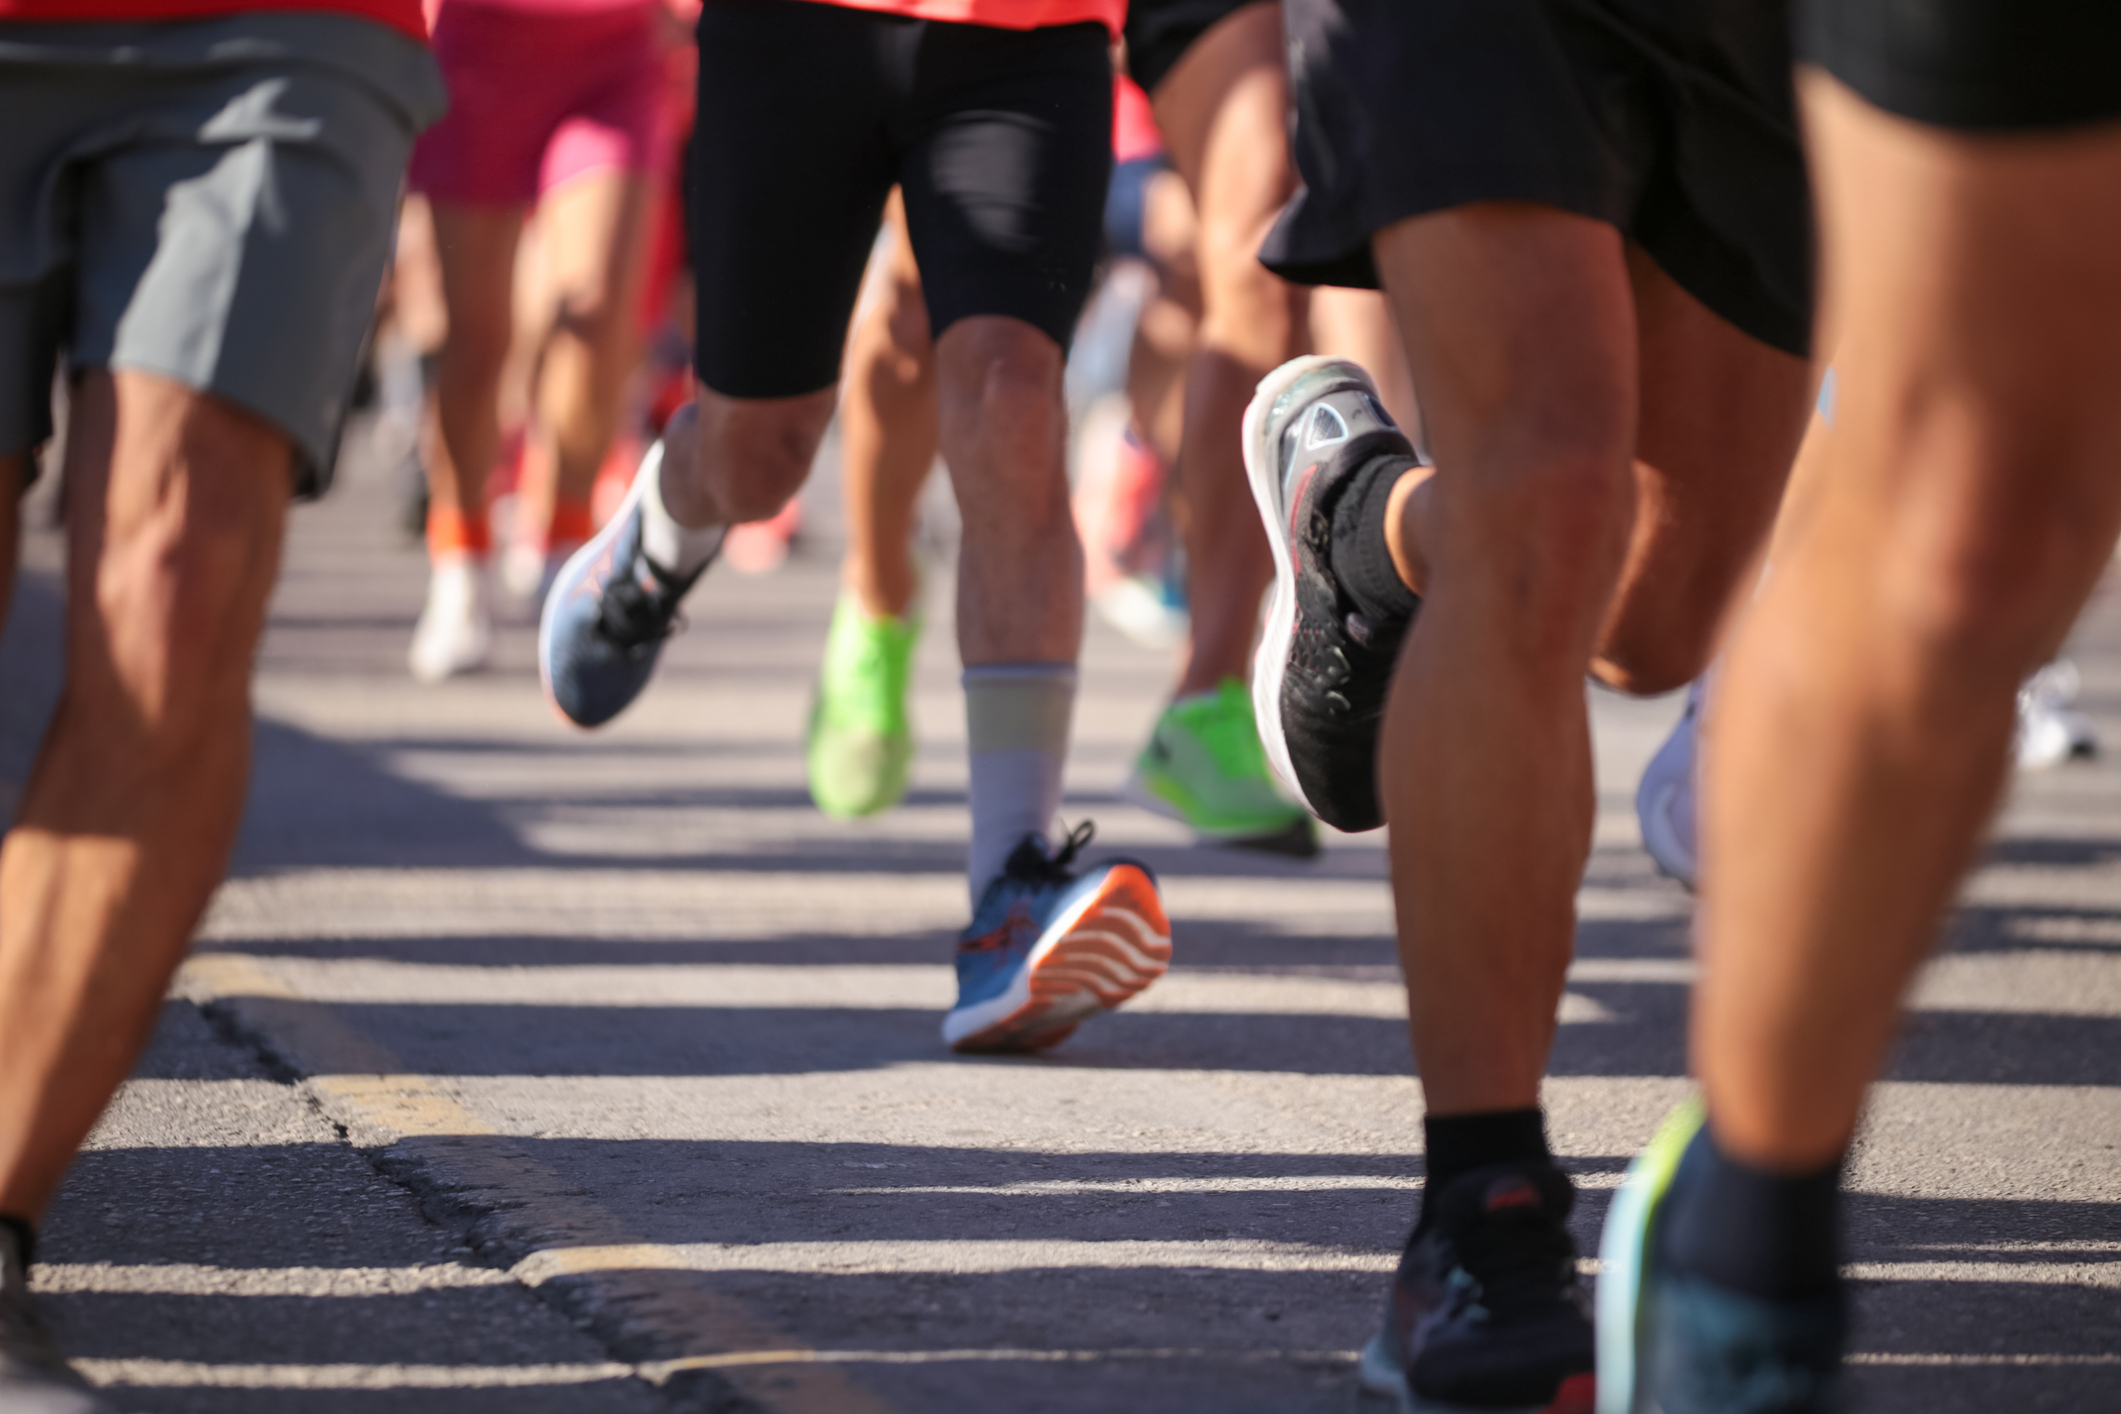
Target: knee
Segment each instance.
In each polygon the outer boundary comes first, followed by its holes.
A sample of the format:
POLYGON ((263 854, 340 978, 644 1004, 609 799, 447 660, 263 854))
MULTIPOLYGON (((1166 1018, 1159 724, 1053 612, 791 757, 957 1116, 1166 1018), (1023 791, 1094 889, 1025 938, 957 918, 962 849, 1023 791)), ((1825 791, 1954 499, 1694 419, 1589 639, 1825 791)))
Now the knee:
POLYGON ((1058 471, 1058 454, 1065 427, 1061 349, 1049 336, 1025 322, 1003 317, 976 317, 957 322, 938 344, 945 441, 993 448, 1042 449, 1052 455, 999 456, 1000 465, 988 469, 1004 475, 1058 471))
POLYGON ((726 524, 770 518, 797 494, 806 479, 833 406, 830 392, 775 399, 727 399, 714 394, 697 400, 701 409, 696 461, 726 524))
POLYGON ((1591 665, 1591 675, 1603 685, 1632 696, 1655 696, 1676 690, 1695 680, 1706 668, 1713 652, 1715 621, 1658 626, 1648 629, 1629 622, 1618 623, 1607 635, 1591 665))
POLYGON ((1558 652, 1576 658, 1575 671, 1583 668, 1584 630, 1602 620, 1625 558, 1635 491, 1626 454, 1579 445, 1539 447, 1452 475, 1448 469, 1437 477, 1438 547, 1431 557, 1436 576, 1480 580, 1501 600, 1501 611, 1522 628, 1514 637, 1520 646, 1542 658, 1558 652))
POLYGON ((1873 583, 1891 635, 1933 665, 1986 678, 2006 676, 2013 682, 2053 652, 2082 597, 2111 553, 2105 515, 2045 488, 2030 467, 2026 476, 1996 478, 2013 491, 1930 518, 1909 506, 1904 523, 1878 551, 1873 583))

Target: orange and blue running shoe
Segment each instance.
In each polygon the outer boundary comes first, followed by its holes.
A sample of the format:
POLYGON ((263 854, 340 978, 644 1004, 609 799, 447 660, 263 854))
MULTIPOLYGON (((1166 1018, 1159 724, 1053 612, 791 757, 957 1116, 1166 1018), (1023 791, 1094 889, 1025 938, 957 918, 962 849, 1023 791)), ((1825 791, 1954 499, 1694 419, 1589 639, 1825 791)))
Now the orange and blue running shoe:
POLYGON ((1086 823, 1053 852, 1041 835, 1028 835, 1009 857, 1002 874, 989 885, 959 945, 956 963, 960 997, 943 1022, 943 1040, 960 1052, 1026 1052, 1053 1046, 1098 1012, 1116 1008, 1151 985, 1168 968, 1171 951, 1169 923, 1153 875, 1145 865, 1126 859, 1106 860, 1075 874, 1069 867, 1093 831, 1086 823))

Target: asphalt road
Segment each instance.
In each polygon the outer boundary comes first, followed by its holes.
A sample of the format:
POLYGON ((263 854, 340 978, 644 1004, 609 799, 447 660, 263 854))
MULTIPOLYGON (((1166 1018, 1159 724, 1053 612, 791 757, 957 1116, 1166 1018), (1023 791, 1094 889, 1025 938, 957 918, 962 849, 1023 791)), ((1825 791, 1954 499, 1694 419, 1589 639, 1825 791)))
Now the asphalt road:
MULTIPOLYGON (((611 730, 588 736, 557 725, 536 692, 527 621, 507 629, 493 673, 430 689, 402 668, 424 568, 393 526, 391 477, 358 464, 326 504, 300 509, 259 673, 257 776, 240 852, 141 1066, 76 1166, 49 1221, 40 1289, 67 1348, 126 1411, 453 1411, 1353 1411, 1353 1364, 1417 1200, 1423 1160, 1379 837, 1341 838, 1313 865, 1201 849, 1116 794, 1166 683, 1164 658, 1092 628, 1066 810, 1161 871, 1176 923, 1175 970, 1150 994, 1041 1059, 955 1060, 938 1043, 952 934, 962 925, 963 739, 946 593, 933 596, 917 691, 922 746, 909 801, 875 822, 827 822, 807 803, 799 739, 833 585, 829 495, 807 549, 773 577, 711 576, 651 693, 611 730)), ((2097 761, 2024 781, 1918 1003, 1854 1163, 1849 1256, 1859 1281, 1858 1376, 1866 1408, 1917 1411, 2121 1408, 2121 767, 2097 761)), ((1555 1142, 1583 1188, 1577 1228, 1587 1251, 1625 1162, 1684 1091, 1688 902, 1640 853, 1630 804, 1636 774, 1677 708, 1597 697, 1601 814, 1547 1101, 1555 1142)), ((0 809, 56 683, 55 544, 38 534, 0 662, 0 809)), ((2092 713, 2121 748, 2121 599, 2103 590, 2074 643, 2092 713)))

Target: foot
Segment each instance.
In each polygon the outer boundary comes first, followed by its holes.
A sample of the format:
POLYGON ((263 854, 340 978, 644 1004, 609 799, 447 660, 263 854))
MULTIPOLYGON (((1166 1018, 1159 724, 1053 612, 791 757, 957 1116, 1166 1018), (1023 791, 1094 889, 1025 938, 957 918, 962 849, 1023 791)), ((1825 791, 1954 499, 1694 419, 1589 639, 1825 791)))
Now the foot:
POLYGON ((1169 925, 1155 881, 1146 866, 1127 860, 1108 860, 1075 873, 1068 867, 1091 834, 1087 824, 1072 834, 1057 853, 1050 853, 1043 837, 1028 835, 1011 855, 1002 875, 989 885, 960 943, 956 963, 960 998, 943 1022, 943 1038, 955 1050, 963 1052, 1024 1052, 1055 1045, 1098 1011, 1115 1008, 1145 989, 1167 970, 1171 953, 1169 925))
POLYGON ((98 1397, 92 1387, 69 1367, 31 1304, 25 1266, 13 1232, 0 1225, 0 1408, 11 1414, 114 1414, 113 1407, 98 1397))
POLYGON ((408 654, 408 665, 414 678, 424 683, 434 683, 485 668, 491 658, 492 620, 486 597, 484 561, 466 557, 453 557, 436 562, 432 570, 428 596, 408 654))
POLYGON ((1671 1271, 1658 1252, 1658 1226, 1674 1191, 1684 1184, 1683 1159, 1702 1135, 1704 1119, 1699 1102, 1690 1102, 1670 1117, 1647 1149, 1634 1161, 1609 1210, 1602 1240, 1597 1308, 1599 1385, 1598 1414, 1828 1414, 1845 1407, 1839 1369, 1845 1340, 1845 1312, 1840 1292, 1803 1300, 1767 1300, 1671 1271))
POLYGON ((921 627, 917 615, 872 617, 851 594, 843 594, 833 614, 810 718, 806 754, 810 792, 819 809, 828 816, 845 819, 871 815, 897 804, 907 789, 914 744, 906 700, 912 662, 921 627))
POLYGON ((1275 788, 1260 741, 1249 691, 1236 678, 1225 678, 1215 692, 1185 698, 1165 708, 1125 788, 1128 797, 1149 810, 1190 826, 1203 841, 1307 858, 1317 855, 1316 832, 1308 815, 1275 788))
POLYGON ((661 475, 662 445, 659 441, 644 457, 631 489, 607 525, 565 563, 551 587, 541 617, 538 651, 541 679, 548 699, 563 717, 581 727, 597 727, 617 716, 640 694, 655 670, 664 641, 675 631, 680 603, 704 569, 680 576, 653 563, 641 549, 642 494, 649 478, 661 475))
POLYGON ((1251 686, 1263 745, 1276 773, 1321 820, 1344 831, 1365 831, 1384 824, 1376 787, 1375 758, 1385 703, 1404 625, 1376 624, 1356 611, 1338 585, 1330 564, 1332 507, 1350 476, 1379 453, 1413 456, 1413 448, 1386 413, 1368 377, 1358 366, 1340 359, 1304 357, 1284 365, 1263 380, 1248 407, 1243 424, 1246 468, 1274 558, 1276 577, 1251 686))
POLYGON ((1428 1198, 1428 1223, 1411 1237, 1394 1279, 1383 1329, 1363 1350, 1358 1374, 1367 1389, 1396 1398, 1406 1413, 1590 1414, 1595 1389, 1592 1309, 1578 1277, 1576 1248, 1565 1226, 1574 1191, 1566 1175, 1549 1165, 1488 1166, 1462 1175, 1428 1198))
POLYGON ((1697 775, 1697 742, 1704 688, 1702 679, 1690 688, 1682 717, 1644 770, 1636 795, 1636 810, 1644 848, 1662 873, 1691 890, 1696 888, 1698 873, 1696 846, 1697 775))

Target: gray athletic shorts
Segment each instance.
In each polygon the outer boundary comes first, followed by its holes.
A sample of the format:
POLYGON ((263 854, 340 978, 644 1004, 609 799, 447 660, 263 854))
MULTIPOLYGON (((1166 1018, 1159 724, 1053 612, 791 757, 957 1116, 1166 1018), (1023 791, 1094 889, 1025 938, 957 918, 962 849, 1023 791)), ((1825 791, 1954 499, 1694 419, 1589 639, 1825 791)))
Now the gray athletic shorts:
POLYGON ((323 490, 391 241, 401 180, 413 137, 445 107, 444 87, 428 51, 412 39, 368 20, 327 13, 253 13, 218 19, 150 23, 0 24, 0 454, 28 451, 51 435, 51 383, 62 348, 70 366, 150 371, 227 400, 284 430, 297 451, 299 493, 323 490))

